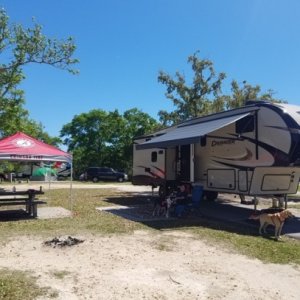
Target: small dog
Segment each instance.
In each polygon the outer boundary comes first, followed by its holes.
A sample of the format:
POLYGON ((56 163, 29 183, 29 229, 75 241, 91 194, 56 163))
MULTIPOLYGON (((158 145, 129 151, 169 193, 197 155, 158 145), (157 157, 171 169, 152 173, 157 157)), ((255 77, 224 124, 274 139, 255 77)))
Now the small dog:
POLYGON ((170 215, 170 211, 176 202, 176 195, 175 193, 171 193, 170 195, 166 197, 167 198, 162 197, 155 199, 153 212, 152 215, 155 216, 164 216, 168 219, 170 215))
POLYGON ((277 241, 280 237, 282 228, 286 219, 290 217, 294 217, 294 215, 288 210, 283 210, 283 211, 276 213, 270 214, 272 213, 265 213, 255 216, 256 215, 252 215, 248 218, 251 219, 258 220, 260 221, 259 234, 262 235, 262 229, 264 233, 266 233, 266 229, 269 225, 273 225, 275 228, 275 238, 277 241))
POLYGON ((166 218, 169 218, 170 214, 170 212, 173 207, 176 203, 176 194, 177 193, 173 192, 166 198, 166 218))
POLYGON ((163 197, 159 197, 154 200, 154 207, 153 211, 152 216, 157 216, 166 215, 167 211, 167 201, 163 197))

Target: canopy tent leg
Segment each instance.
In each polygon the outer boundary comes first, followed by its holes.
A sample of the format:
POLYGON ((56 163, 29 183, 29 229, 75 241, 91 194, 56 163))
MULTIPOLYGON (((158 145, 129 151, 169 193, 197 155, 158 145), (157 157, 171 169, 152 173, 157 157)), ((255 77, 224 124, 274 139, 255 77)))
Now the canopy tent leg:
POLYGON ((73 165, 71 162, 70 166, 71 165, 70 183, 69 199, 69 208, 72 213, 73 210, 73 191, 72 187, 73 183, 73 165))

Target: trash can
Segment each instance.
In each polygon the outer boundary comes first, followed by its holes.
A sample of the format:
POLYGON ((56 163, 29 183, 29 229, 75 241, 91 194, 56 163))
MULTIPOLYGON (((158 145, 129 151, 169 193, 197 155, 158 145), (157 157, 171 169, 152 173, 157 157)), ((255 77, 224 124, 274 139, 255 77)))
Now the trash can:
POLYGON ((192 202, 193 206, 199 206, 201 200, 203 195, 203 186, 197 185, 198 186, 193 186, 192 193, 192 202))

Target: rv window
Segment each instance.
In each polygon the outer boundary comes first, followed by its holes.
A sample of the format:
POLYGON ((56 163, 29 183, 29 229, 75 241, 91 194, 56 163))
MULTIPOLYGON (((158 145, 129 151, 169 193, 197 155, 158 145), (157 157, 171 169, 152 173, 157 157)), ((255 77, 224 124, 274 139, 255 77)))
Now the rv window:
POLYGON ((254 130, 254 116, 250 115, 251 116, 247 116, 237 121, 236 122, 236 133, 240 134, 248 132, 253 132, 254 130))
POLYGON ((157 160, 157 152, 155 151, 151 153, 151 160, 152 162, 156 162, 157 160))
POLYGON ((159 150, 159 154, 163 154, 165 152, 163 150, 159 150))

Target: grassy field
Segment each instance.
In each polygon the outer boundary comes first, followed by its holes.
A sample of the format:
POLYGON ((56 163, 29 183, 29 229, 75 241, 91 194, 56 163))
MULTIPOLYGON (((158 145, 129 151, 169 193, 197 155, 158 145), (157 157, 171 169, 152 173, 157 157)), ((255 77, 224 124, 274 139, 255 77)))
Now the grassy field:
MULTIPOLYGON (((134 196, 128 193, 122 193, 106 189, 74 189, 73 194, 73 217, 67 218, 41 220, 37 219, 1 221, 0 226, 0 236, 2 245, 9 238, 20 235, 39 235, 50 238, 61 235, 77 235, 87 233, 106 235, 107 234, 129 234, 139 229, 157 232, 165 230, 180 230, 193 233, 196 239, 201 239, 218 247, 226 248, 237 253, 241 253, 251 257, 257 258, 265 262, 300 265, 300 242, 284 237, 282 241, 276 242, 272 239, 259 237, 256 230, 234 226, 234 224, 225 224, 202 218, 188 218, 184 219, 156 221, 147 223, 134 222, 108 213, 97 211, 95 207, 118 205, 141 204, 146 202, 147 198, 134 196)), ((51 294, 51 290, 39 290, 35 285, 35 279, 28 274, 2 269, 0 273, 0 299, 33 299, 40 295, 46 294, 50 297, 55 298, 55 294, 51 294), (22 290, 26 290, 29 295, 21 294, 22 290)), ((69 189, 46 191, 48 206, 59 206, 70 209, 69 189)))
POLYGON ((23 272, 7 270, 5 269, 0 271, 0 299, 11 300, 27 300, 36 299, 37 297, 46 295, 50 298, 54 298, 58 296, 56 292, 52 292, 50 288, 40 288, 36 283, 36 279, 29 274, 23 272))

